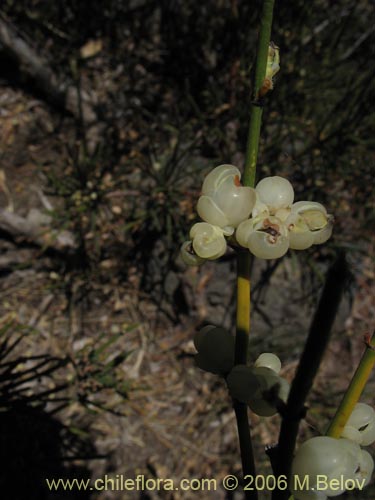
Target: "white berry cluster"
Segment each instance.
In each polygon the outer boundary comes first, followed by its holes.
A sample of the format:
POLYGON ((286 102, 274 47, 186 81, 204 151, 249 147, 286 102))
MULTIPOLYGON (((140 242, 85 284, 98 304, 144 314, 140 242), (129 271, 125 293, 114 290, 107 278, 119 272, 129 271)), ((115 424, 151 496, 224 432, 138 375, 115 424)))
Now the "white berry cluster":
POLYGON ((344 491, 358 489, 362 490, 370 481, 374 467, 374 462, 370 454, 365 450, 361 449, 360 445, 368 446, 375 441, 375 410, 365 403, 358 403, 347 423, 342 434, 342 438, 338 439, 326 436, 319 436, 308 440, 301 445, 294 458, 292 466, 292 490, 295 500, 325 500, 329 497, 334 497, 341 495, 344 491), (305 487, 300 487, 307 476, 309 479, 308 484, 305 480, 305 487), (324 479, 324 483, 319 483, 319 477, 324 479))
POLYGON ((272 259, 282 257, 288 249, 303 250, 315 244, 325 243, 332 234, 333 218, 320 203, 306 201, 294 202, 294 189, 287 179, 278 176, 263 178, 254 189, 240 185, 241 173, 237 167, 225 164, 215 168, 206 177, 202 186, 202 193, 197 204, 197 212, 203 221, 196 224, 190 229, 190 240, 182 244, 181 255, 187 265, 200 265, 206 260, 213 260, 223 256, 227 247, 227 238, 235 236, 237 243, 246 248, 255 256, 264 259, 272 259))

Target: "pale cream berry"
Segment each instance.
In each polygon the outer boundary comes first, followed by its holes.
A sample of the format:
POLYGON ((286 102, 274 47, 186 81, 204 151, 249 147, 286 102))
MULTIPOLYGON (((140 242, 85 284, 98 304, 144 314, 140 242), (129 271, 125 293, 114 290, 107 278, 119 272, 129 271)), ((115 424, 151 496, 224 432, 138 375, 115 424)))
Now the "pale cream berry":
POLYGON ((223 228, 228 227, 237 227, 239 223, 248 218, 255 204, 256 195, 254 189, 249 187, 245 187, 240 184, 241 174, 238 168, 232 165, 220 165, 210 172, 206 177, 203 183, 202 190, 202 194, 198 201, 197 210, 200 217, 205 221, 209 223, 223 228))
POLYGON ((289 237, 287 228, 281 220, 273 216, 260 216, 253 219, 246 220, 239 225, 236 232, 236 239, 240 245, 248 248, 252 254, 259 258, 266 259, 273 259, 281 257, 287 252, 289 245, 289 237))
MULTIPOLYGON (((337 496, 343 493, 345 489, 329 487, 333 480, 348 479, 353 479, 360 465, 361 451, 359 445, 345 439, 337 439, 326 436, 319 436, 310 439, 303 443, 298 450, 293 460, 292 467, 292 476, 299 476, 301 484, 305 478, 309 475, 309 491, 316 491, 317 487, 318 476, 323 476, 326 478, 328 487, 322 492, 326 495, 330 496, 337 496)), ((298 490, 292 490, 293 493, 297 499, 303 498, 298 490)), ((293 484, 297 484, 295 480, 293 484)))
POLYGON ((371 456, 367 451, 360 448, 358 444, 354 442, 344 438, 340 438, 339 440, 343 449, 343 454, 348 455, 357 456, 356 461, 355 468, 351 467, 344 478, 348 480, 352 480, 353 484, 358 484, 358 480, 360 483, 362 488, 366 486, 369 482, 374 468, 374 464, 373 460, 371 456))
POLYGON ((281 368, 281 362, 279 358, 275 354, 271 353, 262 353, 257 359, 254 364, 255 367, 266 367, 272 370, 278 374, 280 372, 281 368))
POLYGON ((185 241, 182 245, 180 250, 180 254, 181 258, 186 265, 191 266, 198 266, 204 263, 205 261, 206 260, 200 257, 195 253, 193 248, 192 245, 192 241, 185 241))
POLYGON ((363 446, 367 446, 375 442, 375 412, 372 407, 364 403, 357 403, 342 432, 342 436, 353 441, 354 441, 363 446))
POLYGON ((190 237, 192 240, 192 245, 195 253, 202 258, 211 260, 219 258, 226 252, 227 245, 222 228, 204 222, 202 223, 198 223, 193 226, 190 231, 190 237))
POLYGON ((333 229, 333 219, 331 219, 325 227, 318 231, 314 232, 314 244, 322 244, 324 243, 331 237, 333 229))
POLYGON ((261 201, 266 204, 271 214, 274 215, 276 211, 282 208, 287 208, 292 205, 294 198, 294 191, 292 185, 287 179, 277 176, 267 177, 259 182, 256 187, 256 191, 258 194, 261 201))
POLYGON ((202 186, 202 194, 210 196, 216 192, 221 187, 223 182, 229 178, 233 178, 236 176, 241 176, 239 169, 236 166, 228 164, 223 164, 215 168, 208 173, 204 179, 202 186))
POLYGON ((291 213, 286 220, 285 224, 289 231, 289 245, 291 249, 299 250, 303 250, 311 247, 314 243, 314 233, 310 229, 303 217, 297 213, 291 213))
POLYGON ((300 201, 293 204, 291 208, 291 214, 296 214, 301 217, 306 225, 313 234, 313 244, 321 244, 326 242, 332 234, 333 224, 333 216, 328 214, 324 206, 318 202, 300 201))
POLYGON ((374 469, 374 461, 372 457, 369 452, 365 450, 361 450, 361 453, 359 459, 359 467, 355 474, 355 478, 362 482, 364 479, 365 481, 362 487, 365 487, 371 480, 374 469))

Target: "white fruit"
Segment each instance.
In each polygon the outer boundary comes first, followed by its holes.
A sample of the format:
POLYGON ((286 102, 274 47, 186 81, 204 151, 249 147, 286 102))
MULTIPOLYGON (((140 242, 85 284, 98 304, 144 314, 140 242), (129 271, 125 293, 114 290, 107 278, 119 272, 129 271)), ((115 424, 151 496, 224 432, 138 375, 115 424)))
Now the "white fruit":
POLYGON ((291 214, 299 215, 303 220, 308 228, 313 233, 313 244, 321 244, 327 241, 331 237, 333 226, 333 217, 328 214, 324 206, 318 202, 300 201, 293 204, 291 208, 291 214))
POLYGON ((248 243, 248 247, 251 253, 256 257, 269 260, 270 259, 274 259, 282 257, 288 251, 289 245, 289 240, 285 236, 279 235, 276 240, 268 236, 264 233, 256 232, 250 236, 248 243))
POLYGON ((299 250, 303 250, 308 248, 314 244, 314 233, 312 232, 302 216, 297 213, 291 213, 286 220, 285 224, 289 231, 289 243, 291 249, 299 250))
POLYGON ((205 261, 206 260, 200 257, 195 253, 193 248, 192 245, 192 241, 185 241, 182 245, 180 251, 180 255, 183 261, 186 265, 193 266, 198 266, 204 263, 205 261))
POLYGON ((222 228, 203 222, 205 223, 198 223, 193 226, 190 231, 190 237, 192 240, 192 245, 195 252, 200 258, 212 260, 220 257, 226 252, 227 245, 222 228))
POLYGON ((232 165, 222 165, 212 170, 206 177, 203 183, 202 190, 202 196, 198 199, 197 211, 200 217, 205 221, 211 224, 221 227, 237 227, 239 223, 248 218, 255 204, 256 196, 254 188, 241 186, 240 182, 241 174, 238 168, 232 165))
POLYGON ((286 253, 289 247, 289 243, 288 230, 281 220, 274 216, 259 216, 253 219, 249 219, 241 223, 238 227, 236 233, 236 239, 240 245, 248 248, 256 257, 266 259, 272 259, 281 257, 286 253))
MULTIPOLYGON (((316 489, 317 481, 317 476, 322 475, 327 479, 328 488, 323 491, 325 495, 334 497, 341 494, 346 490, 342 489, 337 490, 329 487, 331 480, 349 479, 353 479, 360 464, 361 450, 358 444, 352 442, 345 439, 337 439, 326 436, 319 436, 308 440, 301 445, 296 454, 293 460, 292 467, 292 476, 298 476, 302 484, 305 477, 309 475, 309 489, 312 490, 316 489)), ((298 491, 296 491, 296 497, 299 498, 298 491)), ((293 484, 297 484, 295 480, 293 484)))
POLYGON ((223 164, 213 169, 207 176, 206 176, 202 185, 202 194, 208 195, 210 196, 220 188, 222 184, 228 177, 230 178, 241 175, 239 169, 233 165, 227 164, 223 164))
POLYGON ((348 440, 353 441, 359 444, 362 444, 362 436, 358 429, 348 425, 346 425, 343 430, 341 437, 348 439, 348 440))
POLYGON ((357 403, 343 430, 342 436, 352 440, 363 446, 367 446, 371 444, 375 441, 375 412, 372 407, 364 403, 357 403))
POLYGON ((265 367, 269 368, 278 374, 280 372, 281 368, 281 362, 279 358, 275 354, 271 353, 262 353, 257 359, 254 363, 255 367, 265 367))
POLYGON ((294 191, 292 185, 287 179, 277 176, 267 177, 263 179, 257 184, 256 189, 257 192, 261 201, 267 205, 271 214, 274 214, 278 209, 290 207, 292 205, 294 198, 294 191))
POLYGON ((364 488, 370 482, 374 468, 374 462, 370 454, 365 450, 361 450, 359 462, 359 469, 356 471, 355 478, 361 481, 365 478, 364 488))
POLYGON ((324 243, 331 237, 333 229, 333 219, 331 219, 330 221, 329 219, 327 226, 321 229, 314 232, 314 244, 322 244, 324 243))
POLYGON ((291 213, 296 213, 304 217, 308 225, 311 230, 315 230, 320 229, 326 225, 327 221, 327 212, 324 206, 318 202, 306 201, 298 201, 291 206, 291 213))
POLYGON ((230 223, 228 219, 224 213, 215 202, 211 196, 201 195, 198 201, 197 208, 197 212, 201 218, 203 220, 209 223, 220 227, 222 226, 226 226, 230 223))

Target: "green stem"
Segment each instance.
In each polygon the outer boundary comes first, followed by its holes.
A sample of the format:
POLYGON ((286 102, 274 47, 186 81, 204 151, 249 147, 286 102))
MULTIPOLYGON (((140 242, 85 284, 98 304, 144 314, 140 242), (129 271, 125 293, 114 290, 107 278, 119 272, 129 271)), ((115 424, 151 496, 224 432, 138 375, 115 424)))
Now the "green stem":
POLYGON ((261 25, 258 45, 256 67, 255 74, 253 99, 250 110, 250 122, 245 159, 245 164, 243 180, 243 185, 254 187, 255 183, 260 132, 263 109, 262 105, 259 100, 259 91, 265 78, 267 63, 269 44, 270 44, 272 20, 274 4, 274 0, 265 0, 263 4, 263 9, 261 17, 261 25))
MULTIPOLYGON (((249 130, 246 151, 244 173, 242 180, 244 185, 254 187, 255 183, 255 176, 261 125, 262 109, 259 104, 258 93, 265 77, 270 39, 274 0, 265 0, 263 4, 257 54, 254 88, 254 99, 251 106, 249 130)), ((238 256, 237 279, 237 310, 236 331, 235 364, 247 364, 250 327, 250 252, 239 251, 238 256)), ((234 400, 234 408, 236 417, 241 453, 243 476, 249 475, 254 476, 256 474, 248 416, 247 405, 234 400)), ((244 492, 247 500, 258 500, 257 490, 244 492)))
MULTIPOLYGON (((240 364, 247 364, 248 342, 250 326, 250 252, 240 250, 238 254, 237 263, 237 307, 236 330, 235 357, 235 365, 240 364)), ((233 405, 236 417, 240 448, 243 473, 243 477, 256 475, 255 465, 249 424, 247 404, 234 400, 233 405)), ((252 491, 245 491, 245 498, 249 500, 257 500, 257 490, 252 491)))
POLYGON ((340 405, 326 433, 327 436, 338 438, 340 437, 343 429, 353 410, 361 395, 375 364, 375 332, 370 341, 366 344, 367 347, 348 388, 340 405))
POLYGON ((250 308, 251 304, 250 297, 251 292, 250 275, 250 253, 246 250, 238 250, 237 259, 237 305, 236 328, 235 359, 235 364, 247 364, 248 359, 248 347, 250 327, 250 308))

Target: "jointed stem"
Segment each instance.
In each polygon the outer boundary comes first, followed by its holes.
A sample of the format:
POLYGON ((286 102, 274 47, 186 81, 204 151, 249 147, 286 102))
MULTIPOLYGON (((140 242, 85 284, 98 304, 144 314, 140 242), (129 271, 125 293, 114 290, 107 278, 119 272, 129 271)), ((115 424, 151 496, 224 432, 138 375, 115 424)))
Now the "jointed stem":
MULTIPOLYGON (((248 339, 250 328, 250 255, 247 251, 238 253, 237 272, 237 307, 236 330, 235 359, 235 364, 247 364, 248 339)), ((249 475, 254 476, 256 475, 251 437, 250 433, 247 409, 247 404, 234 400, 233 406, 235 411, 239 438, 243 474, 244 478, 249 475)), ((245 491, 245 497, 249 500, 254 500, 258 499, 256 490, 252 491, 245 491)))
POLYGON ((265 78, 270 39, 274 4, 274 0, 264 0, 261 18, 261 24, 258 45, 253 99, 250 110, 250 121, 247 144, 245 159, 245 163, 243 181, 243 185, 254 187, 255 183, 257 159, 262 115, 263 108, 259 100, 259 91, 265 78))
MULTIPOLYGON (((261 26, 258 44, 254 89, 254 98, 250 111, 250 121, 243 179, 243 185, 254 187, 261 123, 262 109, 259 103, 258 94, 265 76, 270 38, 274 0, 264 0, 261 18, 261 26)), ((237 284, 237 316, 236 333, 235 364, 247 364, 248 350, 248 343, 250 328, 250 255, 248 251, 240 251, 238 255, 237 284)), ((234 401, 241 452, 243 475, 255 475, 255 468, 249 424, 246 404, 234 401)), ((245 492, 246 498, 253 500, 258 499, 256 490, 245 492)))

